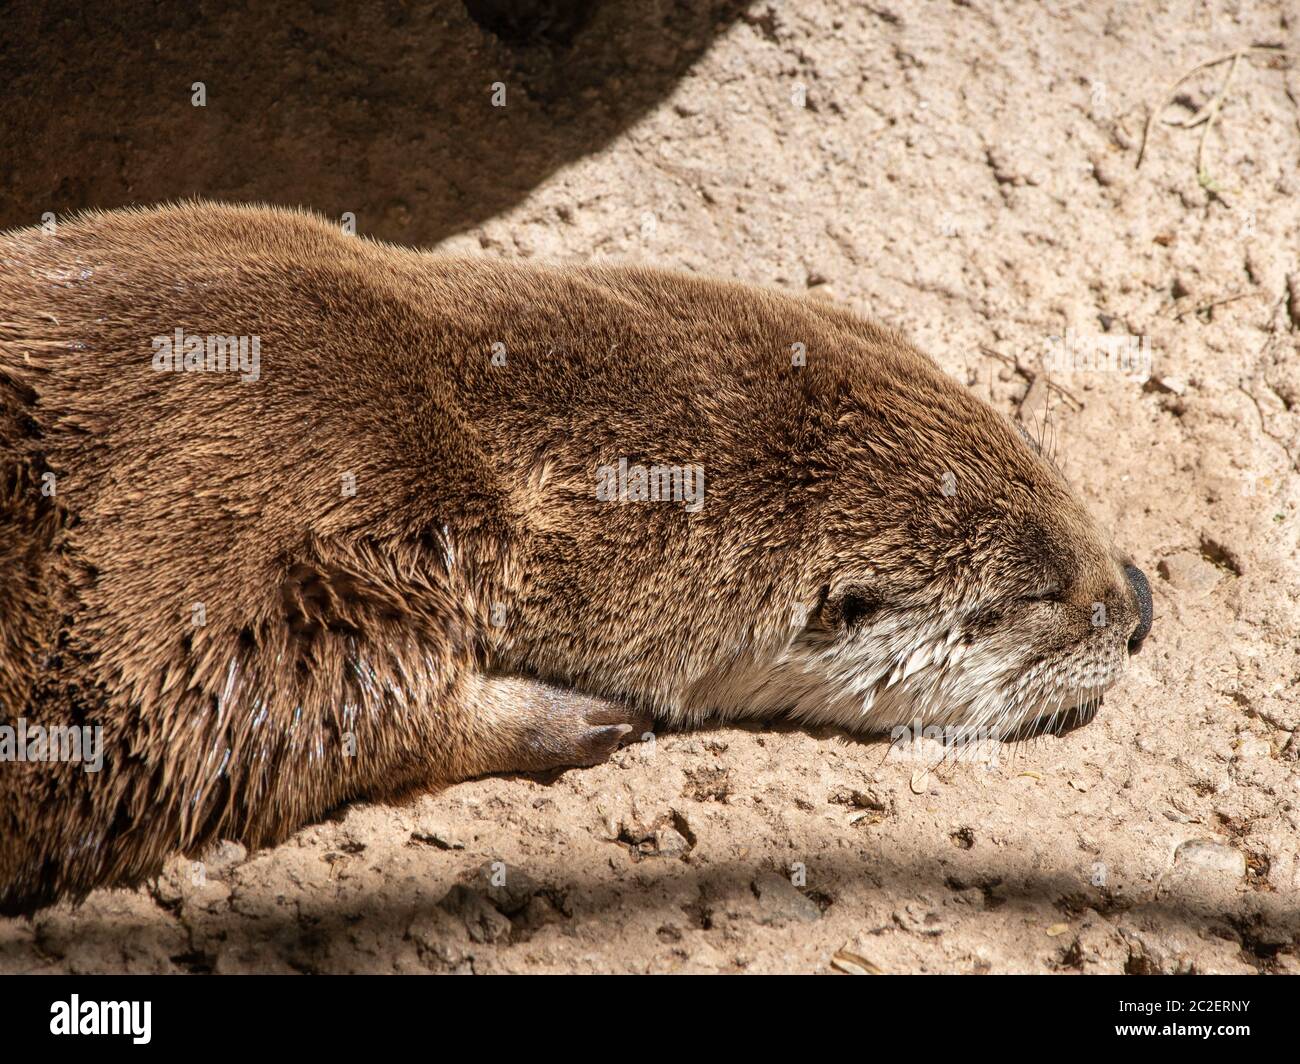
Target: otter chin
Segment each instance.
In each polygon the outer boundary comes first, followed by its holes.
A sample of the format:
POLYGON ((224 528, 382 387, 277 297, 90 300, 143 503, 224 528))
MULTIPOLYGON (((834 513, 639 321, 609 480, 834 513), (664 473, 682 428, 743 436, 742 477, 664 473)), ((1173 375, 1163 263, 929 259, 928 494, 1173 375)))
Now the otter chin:
POLYGON ((996 739, 1062 727, 1090 716, 1151 628, 1151 591, 1130 557, 1109 540, 1051 462, 1003 416, 959 386, 896 331, 819 302, 750 286, 628 265, 551 266, 443 256, 360 239, 305 211, 195 203, 93 214, 0 237, 0 725, 99 730, 100 769, 49 756, 0 763, 0 909, 11 912, 156 875, 171 852, 196 854, 219 837, 268 846, 353 798, 383 799, 480 774, 594 764, 653 725, 783 717, 871 734, 914 723, 977 729, 996 739))

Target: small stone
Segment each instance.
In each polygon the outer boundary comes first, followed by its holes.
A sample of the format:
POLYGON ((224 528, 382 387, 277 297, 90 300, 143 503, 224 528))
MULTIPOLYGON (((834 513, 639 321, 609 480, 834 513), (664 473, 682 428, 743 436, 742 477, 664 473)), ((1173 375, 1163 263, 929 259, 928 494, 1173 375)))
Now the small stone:
POLYGON ((1188 387, 1188 381, 1182 377, 1167 375, 1151 375, 1143 385, 1145 391, 1183 396, 1187 395, 1188 387))
POLYGON ((922 935, 940 935, 946 928, 946 922, 940 912, 931 908, 913 903, 909 903, 892 913, 896 923, 905 930, 922 935))
POLYGON ((1180 941, 1164 941, 1160 935, 1123 925, 1119 930, 1128 947, 1128 957, 1125 963, 1125 971, 1131 974, 1158 975, 1191 974, 1195 969, 1180 941))
POLYGON ((657 855, 670 857, 682 855, 690 850, 690 845, 687 839, 672 826, 662 826, 655 831, 655 847, 657 855))
POLYGON ((1245 760, 1268 759, 1271 755, 1271 745, 1266 739, 1248 736, 1241 739, 1237 746, 1236 754, 1239 759, 1245 760))
POLYGON ((438 967, 454 968, 465 960, 465 947, 469 945, 466 929, 454 915, 440 908, 419 914, 409 925, 407 933, 422 955, 436 963, 438 967))
POLYGON ((514 865, 501 868, 498 862, 489 861, 480 867, 475 881, 490 900, 501 912, 512 915, 523 910, 534 895, 540 892, 541 886, 530 876, 514 865))
POLYGON ((1199 597, 1209 593, 1218 583, 1221 575, 1216 567, 1200 555, 1192 552, 1183 552, 1162 560, 1157 564, 1157 572, 1172 587, 1186 594, 1199 597))
POLYGON ((821 911, 816 902, 804 895, 786 878, 776 873, 764 873, 754 880, 753 887, 765 916, 779 921, 794 920, 812 922, 820 919, 821 911))
POLYGON ((508 934, 511 928, 510 920, 499 911, 485 895, 462 884, 456 884, 438 904, 445 911, 459 918, 472 941, 480 943, 494 942, 508 934))
POLYGON ((1244 854, 1229 845, 1213 839, 1193 839, 1180 844, 1175 853, 1175 865, 1191 866, 1206 871, 1231 875, 1237 878, 1244 878, 1246 871, 1246 859, 1244 854))

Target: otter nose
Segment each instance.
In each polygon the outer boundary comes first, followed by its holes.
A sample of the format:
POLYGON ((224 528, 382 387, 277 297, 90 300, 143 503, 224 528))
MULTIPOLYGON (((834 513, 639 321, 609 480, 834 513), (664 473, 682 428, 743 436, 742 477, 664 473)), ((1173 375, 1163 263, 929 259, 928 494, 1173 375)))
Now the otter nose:
POLYGON ((1125 565, 1126 577, 1135 597, 1139 612, 1138 623, 1129 638, 1127 646, 1129 654, 1136 654, 1150 631, 1153 618, 1153 607, 1150 586, 1144 573, 1134 565, 1125 565))

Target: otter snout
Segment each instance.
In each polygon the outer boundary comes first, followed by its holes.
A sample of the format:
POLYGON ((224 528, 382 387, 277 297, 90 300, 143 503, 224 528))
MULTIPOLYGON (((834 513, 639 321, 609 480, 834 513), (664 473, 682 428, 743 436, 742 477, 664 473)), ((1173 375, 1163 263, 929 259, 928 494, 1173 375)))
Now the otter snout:
POLYGON ((1128 639, 1127 648, 1130 655, 1137 653, 1151 629, 1153 617, 1153 606, 1150 585, 1144 573, 1134 565, 1125 565, 1125 576, 1134 594, 1139 614, 1138 623, 1128 639))

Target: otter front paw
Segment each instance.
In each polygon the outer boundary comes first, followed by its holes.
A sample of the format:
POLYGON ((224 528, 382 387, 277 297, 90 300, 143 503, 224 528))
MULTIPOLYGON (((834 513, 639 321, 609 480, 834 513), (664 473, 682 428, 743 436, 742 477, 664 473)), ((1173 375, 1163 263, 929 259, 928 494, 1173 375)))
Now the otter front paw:
POLYGON ((651 714, 627 704, 587 695, 525 677, 494 675, 478 677, 467 728, 466 754, 454 774, 460 777, 505 772, 540 772, 563 768, 595 765, 607 759, 620 745, 640 741, 654 728, 651 714))
POLYGON ((629 705, 547 687, 530 708, 528 726, 524 735, 524 745, 533 771, 565 767, 590 766, 604 762, 620 746, 640 741, 654 728, 651 716, 629 705))

